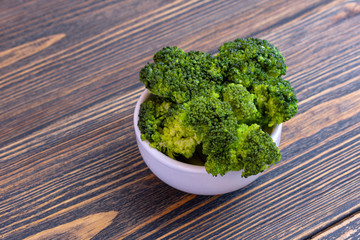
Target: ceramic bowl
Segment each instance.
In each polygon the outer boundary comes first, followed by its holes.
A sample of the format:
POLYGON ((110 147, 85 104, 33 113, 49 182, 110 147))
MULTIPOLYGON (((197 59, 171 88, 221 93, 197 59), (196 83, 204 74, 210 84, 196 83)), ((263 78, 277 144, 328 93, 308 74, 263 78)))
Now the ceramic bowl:
MULTIPOLYGON (((257 179, 262 173, 245 178, 241 177, 242 171, 232 171, 227 173, 223 176, 214 176, 206 172, 205 167, 185 163, 172 159, 159 151, 149 146, 149 142, 141 140, 141 133, 138 127, 138 116, 141 103, 145 101, 150 95, 149 91, 145 90, 141 95, 136 105, 134 115, 134 127, 138 146, 141 154, 145 162, 151 171, 160 179, 167 184, 177 189, 188 193, 200 195, 215 195, 227 193, 240 189, 257 179)), ((279 146, 282 127, 282 123, 273 129, 271 136, 276 145, 279 146)))

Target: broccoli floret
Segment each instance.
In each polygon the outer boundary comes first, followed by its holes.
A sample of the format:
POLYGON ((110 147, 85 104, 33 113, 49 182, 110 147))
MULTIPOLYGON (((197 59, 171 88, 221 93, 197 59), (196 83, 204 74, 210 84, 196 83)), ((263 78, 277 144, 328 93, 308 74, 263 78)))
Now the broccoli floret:
POLYGON ((257 121, 261 116, 261 115, 257 109, 255 103, 255 95, 250 93, 244 86, 240 84, 230 83, 224 87, 222 92, 223 100, 230 103, 233 109, 233 111, 239 122, 244 123, 253 123, 257 121))
POLYGON ((280 160, 280 154, 279 150, 269 134, 261 130, 260 126, 256 124, 249 125, 243 124, 237 125, 225 120, 219 127, 210 132, 208 140, 210 141, 204 149, 204 153, 208 154, 205 166, 207 171, 215 176, 219 174, 223 176, 226 172, 243 170, 242 176, 245 177, 258 174, 266 169, 272 164, 280 160))
MULTIPOLYGON (((202 142, 203 153, 208 157, 205 163, 206 170, 213 175, 223 175, 229 171, 236 171, 244 169, 243 176, 246 177, 264 171, 267 167, 275 162, 280 160, 280 154, 278 149, 269 134, 262 131, 259 125, 255 124, 249 126, 246 124, 239 124, 237 117, 228 101, 223 101, 214 97, 199 97, 194 100, 186 104, 187 113, 185 119, 189 126, 193 126, 199 133, 205 133, 202 142)), ((233 88, 232 90, 224 88, 229 94, 244 90, 244 88, 238 88, 239 85, 231 85, 227 88, 233 88)), ((247 96, 251 99, 253 104, 253 97, 247 96)), ((245 90, 248 95, 250 94, 245 90)), ((247 105, 242 106, 247 107, 247 105)))
POLYGON ((206 158, 205 167, 207 172, 215 176, 219 174, 223 175, 229 171, 236 171, 241 170, 240 166, 235 166, 233 163, 237 161, 236 151, 238 140, 236 132, 237 126, 238 126, 236 118, 233 116, 229 116, 228 118, 213 125, 209 130, 206 136, 203 141, 203 154, 207 156, 206 158))
POLYGON ((215 95, 209 96, 202 96, 195 98, 191 101, 183 105, 188 109, 188 113, 186 119, 189 125, 194 126, 197 131, 204 133, 208 132, 211 127, 222 121, 228 117, 233 115, 232 109, 229 103, 222 101, 215 95))
POLYGON ((269 134, 265 130, 288 120, 297 113, 297 101, 295 93, 289 82, 280 77, 286 73, 284 58, 276 47, 264 40, 249 38, 226 43, 220 47, 218 56, 198 51, 185 52, 177 47, 167 47, 154 54, 153 63, 148 63, 140 72, 140 79, 153 95, 141 105, 138 125, 144 139, 148 140, 151 146, 176 159, 190 159, 195 153, 203 160, 207 172, 215 176, 219 174, 223 175, 230 171, 236 171, 243 170, 242 176, 247 177, 262 172, 271 165, 280 160, 280 154, 279 150, 269 134))
POLYGON ((201 144, 201 139, 192 126, 183 122, 187 112, 181 105, 177 106, 163 98, 153 95, 140 105, 139 118, 138 126, 142 134, 141 136, 142 140, 148 140, 151 147, 155 148, 173 158, 177 155, 180 154, 189 159, 193 154, 197 145, 201 144))
POLYGON ((281 157, 280 152, 276 145, 273 141, 269 134, 268 134, 261 129, 259 125, 253 124, 249 126, 245 124, 240 124, 237 130, 239 140, 237 150, 236 152, 238 161, 237 163, 240 167, 240 169, 245 169, 241 176, 246 177, 257 174, 264 171, 266 169, 271 165, 280 160, 281 157))
POLYGON ((195 128, 198 134, 202 134, 202 153, 206 158, 205 166, 207 171, 213 175, 224 174, 229 171, 228 166, 231 157, 231 153, 235 153, 236 143, 237 138, 236 131, 238 124, 237 119, 234 114, 231 106, 229 102, 223 101, 213 95, 211 96, 204 96, 198 97, 189 102, 184 105, 188 111, 185 119, 187 123, 195 128))
POLYGON ((179 105, 179 110, 174 112, 172 116, 168 116, 164 123, 163 134, 157 148, 165 152, 170 156, 174 156, 174 154, 180 154, 187 158, 192 157, 198 145, 203 141, 204 137, 208 138, 208 132, 229 117, 233 115, 231 108, 229 104, 220 100, 213 95, 206 97, 197 97, 186 103, 179 105))
POLYGON ((186 57, 186 52, 185 52, 181 49, 177 47, 166 47, 161 50, 155 53, 153 59, 155 63, 162 63, 170 66, 176 64, 181 61, 183 61, 186 57))
POLYGON ((271 127, 277 124, 287 121, 291 118, 296 115, 298 108, 296 95, 294 91, 289 82, 285 80, 280 77, 276 78, 269 78, 265 81, 258 81, 254 82, 251 92, 256 96, 256 105, 262 115, 262 124, 271 127))
POLYGON ((167 98, 176 103, 183 103, 191 100, 192 97, 204 95, 210 92, 219 92, 219 86, 223 80, 222 69, 218 62, 218 59, 210 54, 197 51, 192 51, 187 53, 176 47, 166 47, 155 54, 154 59, 154 63, 148 63, 140 72, 140 79, 151 92, 156 95, 167 98))
POLYGON ((201 143, 202 139, 202 135, 197 133, 194 127, 186 123, 185 119, 187 115, 187 110, 182 109, 166 119, 164 123, 163 133, 161 136, 160 141, 156 144, 156 148, 165 153, 169 156, 173 158, 180 154, 186 158, 192 157, 195 151, 197 146, 201 143))
POLYGON ((249 88, 254 80, 265 80, 269 77, 278 77, 286 74, 286 67, 283 56, 277 48, 265 40, 253 38, 248 38, 246 39, 237 39, 231 42, 227 42, 220 47, 218 56, 225 65, 227 69, 226 78, 228 82, 240 83, 246 87, 249 88))
POLYGON ((141 104, 139 112, 139 116, 138 127, 142 134, 141 135, 142 140, 147 140, 150 142, 158 142, 162 134, 162 130, 166 116, 174 109, 173 103, 169 102, 162 98, 155 95, 151 95, 145 102, 141 104))

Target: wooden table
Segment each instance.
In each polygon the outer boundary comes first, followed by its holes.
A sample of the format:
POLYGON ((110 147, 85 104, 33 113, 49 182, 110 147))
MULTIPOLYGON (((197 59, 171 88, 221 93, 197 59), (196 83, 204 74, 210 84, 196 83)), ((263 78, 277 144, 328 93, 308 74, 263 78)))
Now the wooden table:
POLYGON ((360 239, 360 20, 360 3, 356 1, 327 1, 323 0, 289 1, 263 1, 259 0, 235 1, 132 1, 2 0, 0 7, 0 239, 308 239, 360 239), (152 174, 143 161, 136 145, 132 119, 135 104, 144 87, 138 80, 139 71, 152 57, 155 52, 166 46, 177 46, 187 50, 200 50, 215 54, 221 43, 248 36, 267 39, 281 50, 288 66, 287 78, 296 90, 299 101, 299 113, 284 125, 281 145, 282 161, 268 170, 255 182, 236 192, 215 196, 199 196, 187 194, 169 187, 152 174))

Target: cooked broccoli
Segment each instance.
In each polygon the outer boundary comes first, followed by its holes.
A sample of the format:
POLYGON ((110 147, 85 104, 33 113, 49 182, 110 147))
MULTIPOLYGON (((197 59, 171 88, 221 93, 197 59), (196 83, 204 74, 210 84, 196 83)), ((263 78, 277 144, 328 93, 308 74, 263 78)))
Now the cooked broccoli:
POLYGON ((262 121, 259 123, 271 127, 275 125, 286 121, 296 115, 298 108, 296 95, 294 91, 289 82, 285 80, 280 77, 276 78, 271 78, 271 77, 264 81, 255 81, 250 92, 256 96, 256 103, 257 109, 261 112, 262 116, 262 121))
POLYGON ((173 112, 173 102, 166 101, 162 98, 155 95, 151 95, 145 102, 141 104, 140 108, 139 115, 138 127, 142 134, 141 136, 143 140, 148 140, 151 142, 158 142, 162 134, 162 130, 166 116, 169 115, 169 110, 173 112))
POLYGON ((166 152, 169 157, 175 158, 179 154, 183 155, 184 157, 188 158, 192 157, 195 151, 197 146, 201 143, 202 139, 202 135, 196 131, 194 127, 190 125, 185 121, 187 116, 188 110, 181 109, 176 112, 172 115, 167 118, 164 123, 163 133, 161 136, 160 141, 156 144, 159 146, 158 149, 166 152))
POLYGON ((245 177, 258 174, 266 169, 272 164, 280 160, 280 154, 279 150, 269 134, 268 134, 261 129, 259 125, 255 124, 250 125, 240 124, 236 127, 228 122, 224 122, 220 128, 210 132, 208 140, 212 142, 204 149, 208 155, 205 165, 207 171, 214 175, 220 174, 222 175, 229 171, 238 171, 243 169, 242 176, 245 177))
POLYGON ((234 113, 237 118, 239 122, 246 123, 253 123, 260 119, 261 115, 257 108, 255 104, 255 100, 256 96, 248 91, 244 86, 240 84, 230 83, 224 87, 222 92, 223 100, 229 102, 233 109, 234 113))
POLYGON ((154 63, 148 63, 140 72, 140 80, 148 88, 151 93, 168 99, 174 102, 179 103, 187 102, 195 96, 205 95, 212 92, 218 92, 223 80, 222 69, 218 61, 218 59, 210 54, 197 51, 191 51, 187 53, 176 47, 167 47, 154 54, 154 63))
POLYGON ((201 143, 200 135, 198 136, 192 125, 185 125, 184 122, 185 112, 181 106, 177 106, 173 103, 167 101, 163 98, 151 94, 151 97, 140 106, 138 126, 142 134, 141 136, 142 140, 147 140, 150 142, 150 146, 157 149, 173 158, 178 154, 180 154, 188 158, 190 158, 193 154, 197 145, 201 143))
POLYGON ((240 83, 246 87, 250 87, 255 79, 262 81, 267 79, 270 77, 278 77, 286 74, 286 66, 283 57, 278 49, 265 40, 253 38, 248 38, 246 39, 237 39, 232 42, 227 42, 220 47, 218 57, 227 69, 225 76, 229 82, 240 83))
POLYGON ((276 47, 264 40, 249 38, 226 43, 218 49, 220 53, 216 56, 198 51, 186 52, 176 47, 167 47, 154 54, 153 61, 140 70, 140 79, 152 94, 150 98, 141 105, 138 124, 143 140, 148 140, 151 146, 173 158, 178 159, 192 158, 196 154, 202 156, 206 170, 213 175, 223 175, 227 172, 243 170, 242 176, 246 177, 260 173, 271 165, 280 160, 280 152, 268 133, 263 130, 288 120, 297 113, 297 101, 295 93, 289 82, 281 78, 286 72, 284 58, 276 47))
POLYGON ((280 152, 276 145, 272 140, 269 134, 268 134, 261 129, 259 125, 253 124, 249 126, 245 124, 242 124, 237 128, 239 140, 237 151, 237 156, 240 161, 240 166, 244 169, 243 176, 247 177, 262 172, 270 166, 281 159, 280 152))

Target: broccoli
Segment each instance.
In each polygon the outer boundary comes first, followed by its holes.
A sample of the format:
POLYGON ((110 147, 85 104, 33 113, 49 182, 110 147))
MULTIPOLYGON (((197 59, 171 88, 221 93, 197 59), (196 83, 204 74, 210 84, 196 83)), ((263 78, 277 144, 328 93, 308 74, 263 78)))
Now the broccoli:
POLYGON ((230 83, 224 87, 222 92, 223 100, 230 103, 232 107, 233 111, 239 122, 246 123, 253 123, 260 119, 261 115, 257 108, 255 104, 255 100, 256 96, 248 91, 244 86, 240 84, 230 83))
POLYGON ((155 148, 173 158, 178 154, 180 154, 188 158, 192 156, 196 147, 201 141, 200 135, 198 136, 192 126, 184 124, 185 111, 172 103, 160 97, 152 95, 140 106, 138 127, 142 134, 141 135, 142 140, 148 140, 151 147, 155 148))
POLYGON ((170 100, 177 103, 181 103, 189 101, 192 97, 196 96, 205 95, 212 92, 219 92, 222 81, 223 81, 222 68, 218 61, 218 59, 210 54, 197 51, 191 51, 187 53, 176 47, 167 47, 154 54, 154 63, 148 63, 140 72, 140 81, 145 84, 146 88, 152 93, 170 100))
POLYGON ((145 102, 141 104, 139 114, 139 118, 138 127, 141 132, 141 136, 143 140, 148 140, 151 142, 158 142, 162 134, 162 130, 166 116, 170 114, 168 113, 174 110, 173 103, 165 100, 155 95, 151 95, 145 102))
POLYGON ((284 58, 278 49, 265 40, 253 38, 248 38, 246 39, 237 39, 234 41, 223 44, 219 49, 218 57, 226 68, 225 76, 229 82, 240 83, 246 87, 250 87, 255 79, 262 81, 267 79, 270 77, 278 77, 286 74, 286 67, 284 58))
POLYGON ((284 80, 282 76, 286 74, 286 67, 284 59, 279 50, 267 41, 253 38, 248 38, 226 43, 221 46, 217 56, 197 51, 186 52, 176 47, 166 47, 156 53, 153 58, 154 62, 146 64, 140 71, 140 80, 152 94, 141 106, 138 125, 142 135, 142 139, 150 141, 150 145, 174 159, 190 159, 196 155, 200 155, 207 172, 215 176, 219 174, 223 175, 230 171, 236 171, 243 170, 242 176, 247 177, 262 172, 281 158, 279 150, 265 129, 287 121, 297 113, 297 100, 295 92, 288 81, 284 80))
POLYGON ((174 159, 179 153, 186 158, 192 157, 195 151, 197 146, 201 143, 202 139, 201 133, 197 132, 193 126, 186 123, 185 119, 187 115, 187 110, 179 110, 172 115, 167 118, 164 123, 163 133, 157 145, 160 152, 165 150, 166 154, 174 159))
POLYGON ((295 93, 289 82, 285 80, 280 77, 276 78, 270 78, 265 81, 255 81, 250 92, 256 96, 256 103, 257 108, 261 113, 263 115, 261 124, 271 127, 277 124, 279 124, 288 120, 295 116, 298 110, 296 94, 295 93))
POLYGON ((268 134, 261 129, 259 125, 253 124, 249 126, 245 124, 242 124, 237 128, 239 140, 237 151, 237 156, 240 161, 239 164, 244 171, 242 175, 246 177, 262 172, 270 166, 280 160, 281 157, 280 152, 276 145, 268 134))
POLYGON ((268 133, 265 132, 256 124, 249 125, 245 124, 239 124, 237 127, 232 124, 226 125, 230 122, 224 122, 223 126, 210 133, 208 140, 213 142, 209 144, 204 149, 208 155, 205 165, 207 171, 214 175, 218 174, 222 175, 229 171, 238 171, 243 169, 242 176, 247 177, 262 172, 281 158, 279 150, 268 133), (218 140, 220 137, 220 143, 218 140))

